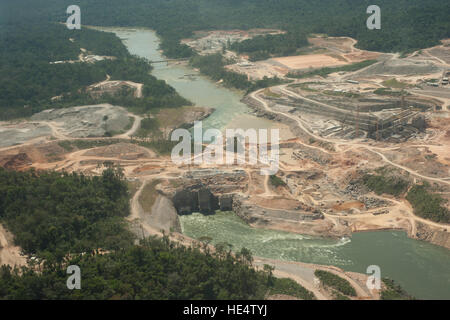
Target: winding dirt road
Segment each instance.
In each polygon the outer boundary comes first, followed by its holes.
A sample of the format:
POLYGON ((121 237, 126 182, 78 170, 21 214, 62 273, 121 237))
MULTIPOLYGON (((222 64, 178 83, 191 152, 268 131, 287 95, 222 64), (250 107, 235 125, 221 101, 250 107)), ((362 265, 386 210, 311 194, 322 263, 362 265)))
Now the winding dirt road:
MULTIPOLYGON (((355 142, 349 142, 347 141, 324 138, 315 134, 308 130, 299 118, 295 116, 281 111, 277 111, 270 108, 266 101, 258 97, 258 94, 262 92, 264 89, 259 90, 251 93, 250 97, 262 104, 265 109, 271 113, 278 114, 291 119, 295 121, 301 129, 312 137, 318 140, 336 145, 344 145, 354 147, 362 148, 373 153, 377 155, 385 162, 391 165, 409 173, 415 176, 426 180, 433 181, 445 184, 450 185, 450 181, 446 180, 449 178, 436 178, 423 175, 411 169, 401 165, 395 163, 387 159, 385 155, 375 149, 382 150, 383 148, 372 147, 362 144, 355 142)), ((317 102, 289 91, 290 95, 296 96, 296 97, 317 103, 317 102)), ((284 92, 288 92, 285 88, 286 84, 278 87, 284 92)), ((324 148, 319 148, 323 151, 327 153, 332 153, 324 148)), ((335 108, 334 107, 323 103, 318 103, 320 104, 328 107, 335 108)))

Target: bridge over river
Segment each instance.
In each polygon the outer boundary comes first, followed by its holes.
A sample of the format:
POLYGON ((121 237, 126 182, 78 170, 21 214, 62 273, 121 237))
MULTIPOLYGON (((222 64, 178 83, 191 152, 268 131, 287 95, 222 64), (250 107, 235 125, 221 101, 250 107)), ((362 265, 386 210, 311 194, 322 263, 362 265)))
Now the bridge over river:
POLYGON ((149 61, 150 64, 163 63, 175 62, 187 61, 190 59, 188 58, 183 58, 179 59, 169 59, 161 60, 149 61))

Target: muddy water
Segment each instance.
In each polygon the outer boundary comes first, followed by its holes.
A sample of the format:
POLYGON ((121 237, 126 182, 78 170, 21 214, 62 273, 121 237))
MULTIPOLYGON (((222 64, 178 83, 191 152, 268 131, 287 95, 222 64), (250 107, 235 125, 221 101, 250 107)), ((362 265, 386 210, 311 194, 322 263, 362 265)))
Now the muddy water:
MULTIPOLYGON (((223 213, 219 212, 215 215, 207 216, 196 214, 180 217, 184 234, 196 238, 207 236, 211 237, 214 243, 225 242, 232 244, 234 249, 245 247, 251 250, 254 255, 275 259, 334 265, 346 270, 364 273, 369 265, 377 265, 381 267, 382 276, 387 276, 396 280, 409 292, 419 299, 450 299, 450 251, 427 243, 407 238, 406 233, 394 231, 355 233, 351 239, 332 240, 276 231, 251 228, 232 213, 223 213)), ((203 124, 204 128, 214 128, 221 129, 235 125, 245 128, 268 128, 275 126, 273 122, 248 115, 248 108, 240 102, 242 93, 224 88, 212 82, 187 66, 172 64, 155 64, 153 75, 160 79, 165 80, 183 96, 198 105, 217 109, 203 124)), ((115 32, 124 42, 131 53, 154 61, 165 60, 158 50, 158 39, 153 31, 148 30, 116 29, 106 29, 115 32)))

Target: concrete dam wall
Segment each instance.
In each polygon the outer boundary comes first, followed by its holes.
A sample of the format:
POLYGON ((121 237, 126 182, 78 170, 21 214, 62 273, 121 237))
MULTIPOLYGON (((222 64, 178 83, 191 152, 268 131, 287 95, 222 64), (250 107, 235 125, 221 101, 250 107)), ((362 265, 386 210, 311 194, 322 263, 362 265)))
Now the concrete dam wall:
POLYGON ((215 196, 209 189, 205 188, 201 188, 196 190, 189 188, 176 192, 172 199, 172 201, 179 215, 190 214, 194 212, 199 212, 205 214, 214 214, 216 210, 227 211, 232 210, 233 200, 232 195, 225 195, 215 196))

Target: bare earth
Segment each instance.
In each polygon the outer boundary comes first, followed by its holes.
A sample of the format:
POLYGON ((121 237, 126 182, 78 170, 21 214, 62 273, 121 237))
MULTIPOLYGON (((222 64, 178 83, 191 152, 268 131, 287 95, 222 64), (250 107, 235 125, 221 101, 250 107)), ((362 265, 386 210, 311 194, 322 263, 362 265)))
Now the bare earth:
POLYGON ((274 58, 272 59, 291 69, 299 69, 318 68, 334 66, 339 66, 349 64, 345 61, 343 61, 329 55, 323 54, 315 54, 311 55, 306 55, 294 56, 278 58, 274 58))
POLYGON ((0 265, 4 264, 9 265, 13 267, 16 266, 18 267, 26 265, 26 260, 25 256, 20 255, 21 250, 19 246, 14 246, 13 241, 13 236, 8 231, 4 229, 2 225, 0 225, 0 265))
MULTIPOLYGON (((21 170, 32 168, 39 170, 75 171, 97 176, 104 168, 105 161, 110 161, 122 168, 127 179, 141 183, 131 201, 131 215, 127 218, 133 230, 139 237, 177 231, 176 217, 168 199, 159 195, 150 211, 146 213, 139 201, 146 185, 158 179, 165 186, 177 182, 188 173, 205 170, 215 170, 231 176, 241 170, 243 179, 234 181, 235 194, 259 209, 251 216, 254 226, 294 232, 309 232, 325 236, 337 237, 366 230, 405 229, 410 237, 422 239, 450 248, 450 225, 429 221, 417 216, 404 197, 380 196, 365 190, 349 190, 350 181, 360 178, 363 172, 372 172, 379 167, 387 167, 417 183, 426 181, 436 185, 444 198, 450 199, 450 115, 445 108, 448 104, 448 86, 441 85, 430 91, 424 80, 441 76, 448 66, 446 58, 448 47, 439 46, 437 50, 424 50, 423 54, 402 59, 395 55, 382 55, 364 52, 355 48, 355 40, 348 38, 318 38, 312 42, 325 48, 327 52, 273 59, 272 68, 303 69, 342 65, 379 56, 379 62, 365 69, 345 74, 333 74, 326 78, 305 79, 294 82, 295 87, 285 84, 251 93, 244 99, 262 120, 262 127, 270 119, 273 127, 283 128, 278 177, 286 184, 275 189, 268 176, 260 176, 260 170, 269 164, 264 160, 257 159, 256 164, 210 164, 176 165, 172 163, 170 156, 160 155, 153 150, 135 145, 134 136, 140 127, 142 117, 130 114, 122 108, 107 105, 78 107, 61 111, 48 111, 35 116, 31 122, 0 123, 0 140, 8 142, 0 144, 0 164, 8 169, 21 170), (366 118, 376 112, 381 118, 392 113, 399 118, 406 111, 413 115, 423 114, 428 125, 423 132, 417 132, 404 141, 383 140, 355 134, 360 128, 346 122, 349 118, 361 116, 362 110, 349 108, 355 98, 345 96, 350 93, 392 104, 385 110, 367 111, 366 118), (401 109, 402 97, 390 98, 372 93, 378 88, 386 89, 386 81, 404 86, 413 97, 408 96, 408 103, 429 104, 436 110, 418 111, 408 105, 401 109), (108 127, 119 131, 113 138, 121 140, 108 146, 66 150, 57 143, 76 139, 86 141, 108 139, 102 136, 108 127), (346 116, 340 120, 291 107, 299 100, 302 106, 309 104, 322 109, 330 110, 329 115, 340 112, 346 116), (323 219, 304 221, 298 217, 311 216, 317 211, 323 214, 323 219), (386 66, 397 66, 396 74, 382 74, 386 66), (413 72, 416 67, 425 72, 423 77, 413 72), (130 117, 135 119, 129 130, 124 129, 129 123, 130 117)), ((365 276, 344 272, 337 268, 255 258, 258 267, 266 263, 274 265, 276 276, 290 277, 312 291, 320 299, 329 299, 331 294, 319 286, 313 274, 315 269, 325 269, 346 278, 357 291, 358 299, 376 299, 379 293, 368 291, 364 284, 365 276)), ((186 108, 163 110, 156 116, 166 124, 165 137, 174 128, 209 115, 210 108, 186 108)), ((20 248, 13 246, 11 237, 0 225, 0 263, 23 265, 26 258, 19 256, 20 248)), ((177 232, 171 232, 170 238, 188 246, 199 242, 177 232)), ((211 178, 211 185, 227 186, 218 175, 211 178)), ((129 83, 139 96, 141 88, 139 84, 129 83)), ((230 125, 243 124, 247 118, 243 116, 230 125)), ((250 76, 252 68, 241 67, 250 76)), ((108 79, 99 86, 111 84, 108 79)))

